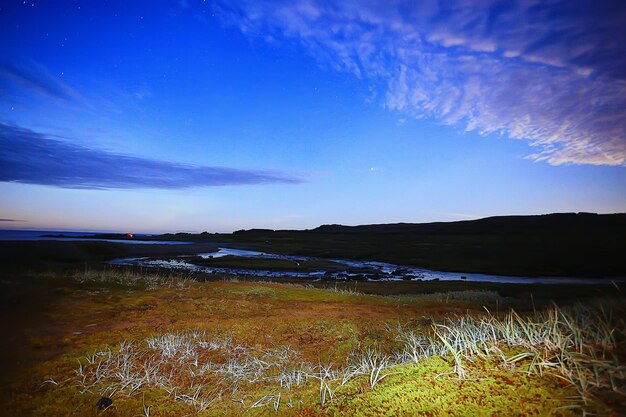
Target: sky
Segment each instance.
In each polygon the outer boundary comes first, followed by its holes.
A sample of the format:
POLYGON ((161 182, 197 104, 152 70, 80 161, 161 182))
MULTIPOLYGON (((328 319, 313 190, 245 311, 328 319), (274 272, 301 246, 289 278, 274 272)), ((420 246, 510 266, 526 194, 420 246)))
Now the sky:
POLYGON ((0 229, 27 229, 155 232, 226 232, 247 228, 303 229, 331 223, 358 224, 465 220, 497 215, 579 212, 626 212, 626 3, 622 1, 397 1, 317 0, 269 1, 4 1, 0 5, 0 229))

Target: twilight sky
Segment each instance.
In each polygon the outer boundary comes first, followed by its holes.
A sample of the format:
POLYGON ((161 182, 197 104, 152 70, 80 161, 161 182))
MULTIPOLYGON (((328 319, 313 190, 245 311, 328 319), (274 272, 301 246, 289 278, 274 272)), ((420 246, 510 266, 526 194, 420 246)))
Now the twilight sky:
POLYGON ((626 3, 620 0, 590 1, 400 1, 312 0, 276 1, 6 1, 0 7, 0 228, 153 232, 174 231, 229 231, 244 228, 310 228, 326 223, 358 224, 394 222, 448 221, 497 215, 579 211, 626 212, 626 3))

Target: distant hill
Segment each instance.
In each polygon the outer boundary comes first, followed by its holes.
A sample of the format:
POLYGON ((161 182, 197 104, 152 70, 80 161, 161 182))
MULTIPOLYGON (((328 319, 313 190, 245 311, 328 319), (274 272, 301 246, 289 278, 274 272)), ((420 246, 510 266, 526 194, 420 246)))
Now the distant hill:
POLYGON ((616 229, 626 230, 626 213, 598 215, 600 214, 580 212, 582 213, 559 213, 540 215, 495 216, 474 220, 447 222, 378 224, 353 226, 335 225, 323 225, 309 231, 317 233, 349 233, 430 234, 474 234, 478 233, 493 234, 526 234, 536 232, 570 232, 574 230, 581 232, 602 231, 607 232, 616 229))
POLYGON ((518 216, 499 216, 467 221, 423 223, 402 223, 353 226, 325 225, 309 230, 274 230, 255 229, 220 235, 213 238, 251 248, 290 254, 376 260, 442 270, 514 275, 577 276, 626 276, 626 214, 557 213, 544 215, 518 216))

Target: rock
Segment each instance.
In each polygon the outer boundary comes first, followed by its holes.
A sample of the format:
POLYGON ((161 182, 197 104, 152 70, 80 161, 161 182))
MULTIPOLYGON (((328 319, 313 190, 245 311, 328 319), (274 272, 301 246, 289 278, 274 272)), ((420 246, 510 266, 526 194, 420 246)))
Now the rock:
POLYGON ((98 401, 96 405, 97 410, 104 410, 111 406, 113 402, 113 400, 107 397, 101 397, 98 401))
POLYGON ((336 277, 337 280, 342 280, 347 281, 349 277, 347 273, 338 273, 336 277))
POLYGON ((361 274, 352 274, 354 275, 349 275, 348 280, 351 281, 365 281, 366 279, 365 275, 361 274))

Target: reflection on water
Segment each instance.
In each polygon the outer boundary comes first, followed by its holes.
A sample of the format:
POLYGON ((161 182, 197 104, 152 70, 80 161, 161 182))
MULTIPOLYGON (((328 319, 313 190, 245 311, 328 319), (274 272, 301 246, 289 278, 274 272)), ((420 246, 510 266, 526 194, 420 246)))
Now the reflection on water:
MULTIPOLYGON (((228 268, 196 265, 186 261, 184 256, 172 259, 128 258, 113 260, 110 264, 178 269, 196 272, 265 277, 270 278, 294 278, 318 280, 324 279, 335 280, 395 281, 400 280, 436 280, 453 281, 462 280, 479 282, 565 284, 607 284, 613 281, 622 282, 625 278, 606 279, 557 277, 521 277, 468 273, 432 271, 427 269, 374 261, 364 261, 340 259, 327 259, 346 266, 344 271, 317 270, 312 272, 292 271, 277 271, 237 268, 228 268)), ((312 257, 283 255, 264 252, 227 248, 219 248, 217 252, 197 254, 203 258, 217 258, 230 255, 240 257, 278 259, 294 261, 312 261, 321 259, 312 257)))
POLYGON ((236 249, 230 248, 219 248, 219 250, 215 252, 198 254, 198 256, 205 258, 217 258, 227 256, 249 257, 254 258, 279 259, 297 261, 302 261, 306 260, 317 259, 317 258, 299 256, 295 256, 275 254, 270 253, 247 250, 236 249))

